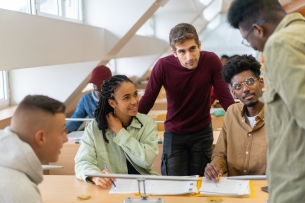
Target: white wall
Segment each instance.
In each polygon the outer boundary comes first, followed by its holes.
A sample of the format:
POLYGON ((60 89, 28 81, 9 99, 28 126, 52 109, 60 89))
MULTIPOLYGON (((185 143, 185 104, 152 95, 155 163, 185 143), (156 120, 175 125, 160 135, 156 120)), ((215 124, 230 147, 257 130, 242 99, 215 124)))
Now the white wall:
POLYGON ((209 51, 214 52, 219 56, 226 54, 230 56, 236 54, 240 55, 245 54, 251 54, 255 57, 257 56, 258 52, 254 50, 250 47, 247 47, 241 43, 243 39, 239 31, 239 30, 231 28, 227 22, 226 21, 226 16, 224 15, 222 16, 221 17, 221 22, 218 27, 214 28, 216 29, 211 30, 207 28, 200 36, 201 42, 201 49, 209 51))
POLYGON ((148 69, 152 66, 155 59, 159 57, 161 55, 157 54, 154 54, 156 55, 151 55, 135 57, 122 58, 116 59, 117 72, 120 74, 123 74, 129 76, 127 77, 135 76, 139 78, 140 77, 144 74, 145 74, 148 69))
POLYGON ((41 94, 49 96, 57 99, 63 102, 65 102, 69 97, 81 83, 87 84, 88 79, 87 79, 93 69, 97 65, 99 61, 94 61, 90 62, 85 62, 81 63, 50 66, 22 69, 12 70, 9 74, 11 94, 11 104, 14 105, 19 103, 26 95, 31 94, 41 94))
POLYGON ((103 48, 105 40, 105 30, 100 28, 44 17, 18 12, 0 9, 0 45, 0 54, 1 58, 0 63, 0 70, 11 70, 15 69, 36 67, 83 62, 88 61, 101 60, 105 55, 105 49, 103 48))

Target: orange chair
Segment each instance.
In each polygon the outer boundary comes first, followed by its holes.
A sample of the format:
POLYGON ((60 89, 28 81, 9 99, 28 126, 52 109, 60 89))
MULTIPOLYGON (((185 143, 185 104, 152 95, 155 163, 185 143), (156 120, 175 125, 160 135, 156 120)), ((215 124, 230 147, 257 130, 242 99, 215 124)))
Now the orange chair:
MULTIPOLYGON (((158 114, 155 119, 157 121, 165 121, 166 119, 166 114, 158 114)), ((164 126, 164 124, 157 124, 157 130, 160 131, 165 131, 164 126)))

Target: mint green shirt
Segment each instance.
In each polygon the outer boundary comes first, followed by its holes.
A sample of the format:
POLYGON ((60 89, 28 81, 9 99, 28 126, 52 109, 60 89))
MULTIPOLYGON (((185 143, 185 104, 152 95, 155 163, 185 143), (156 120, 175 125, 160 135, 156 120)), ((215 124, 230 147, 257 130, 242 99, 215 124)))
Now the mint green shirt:
POLYGON ((272 35, 268 39, 263 52, 265 59, 265 69, 264 76, 266 87, 262 100, 265 104, 265 125, 268 142, 267 163, 267 173, 269 189, 269 203, 294 203, 305 202, 305 108, 305 20, 300 14, 295 13, 287 15, 280 23, 272 35))
POLYGON ((83 135, 80 147, 75 158, 75 170, 77 178, 87 181, 85 174, 101 173, 104 169, 105 166, 108 166, 110 172, 118 174, 127 174, 128 172, 126 161, 126 158, 140 174, 149 175, 157 175, 159 174, 151 169, 158 152, 157 138, 158 134, 155 121, 149 116, 138 113, 136 116, 143 125, 142 128, 138 120, 134 118, 131 123, 126 129, 122 128, 116 136, 111 130, 107 129, 105 134, 110 143, 106 143, 103 138, 102 133, 98 128, 97 122, 94 119, 86 128, 83 135))

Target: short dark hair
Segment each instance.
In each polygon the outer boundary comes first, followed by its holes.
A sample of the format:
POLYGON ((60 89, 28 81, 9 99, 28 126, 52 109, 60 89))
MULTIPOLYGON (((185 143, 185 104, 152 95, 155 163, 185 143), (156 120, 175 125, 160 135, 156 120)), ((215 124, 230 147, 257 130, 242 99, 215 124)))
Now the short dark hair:
POLYGON ((228 12, 227 17, 229 23, 233 28, 238 29, 240 25, 244 28, 250 28, 252 24, 257 22, 260 20, 265 20, 265 22, 276 24, 282 19, 280 17, 279 19, 279 14, 286 13, 284 9, 282 7, 278 0, 234 0, 231 5, 228 12))
POLYGON ((59 101, 54 99, 47 96, 41 95, 28 95, 19 103, 15 113, 17 113, 24 110, 29 111, 41 110, 43 111, 51 114, 54 115, 58 113, 65 113, 66 108, 64 103, 63 105, 63 103, 59 101))
POLYGON ((223 55, 222 54, 221 59, 228 59, 230 57, 227 55, 223 55))
POLYGON ((254 74, 256 78, 259 78, 261 72, 260 69, 261 66, 259 62, 251 55, 243 55, 241 56, 237 56, 230 58, 224 66, 222 70, 222 76, 225 82, 229 84, 231 84, 231 79, 237 74, 244 71, 251 70, 254 74))
POLYGON ((194 26, 190 24, 186 23, 181 23, 172 28, 169 34, 169 43, 173 50, 177 50, 176 49, 175 45, 184 43, 187 40, 194 39, 197 45, 199 45, 199 38, 196 30, 194 26))

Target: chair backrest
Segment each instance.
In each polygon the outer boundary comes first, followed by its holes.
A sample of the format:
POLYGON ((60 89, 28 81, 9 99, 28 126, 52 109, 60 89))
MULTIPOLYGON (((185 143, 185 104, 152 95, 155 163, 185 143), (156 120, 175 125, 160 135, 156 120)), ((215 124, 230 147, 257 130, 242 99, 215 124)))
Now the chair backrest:
MULTIPOLYGON (((155 119, 157 121, 165 121, 166 119, 166 114, 158 114, 155 119)), ((164 126, 164 124, 157 124, 157 130, 160 131, 165 131, 164 126)))

